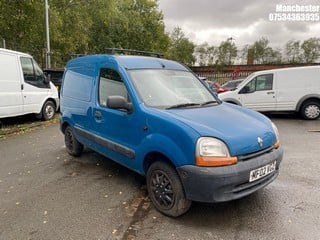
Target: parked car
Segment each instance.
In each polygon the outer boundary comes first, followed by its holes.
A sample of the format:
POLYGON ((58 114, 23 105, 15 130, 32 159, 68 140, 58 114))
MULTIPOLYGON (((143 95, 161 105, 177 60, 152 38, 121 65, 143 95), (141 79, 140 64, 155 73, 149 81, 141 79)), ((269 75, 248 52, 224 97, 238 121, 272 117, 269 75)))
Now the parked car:
POLYGON ((220 93, 228 91, 228 89, 227 89, 222 86, 217 82, 216 82, 214 83, 213 84, 214 88, 217 93, 220 94, 220 93))
POLYGON ((235 91, 230 91, 220 94, 219 98, 227 102, 247 107, 260 112, 298 112, 304 119, 313 120, 320 118, 320 66, 309 66, 307 67, 283 68, 256 72, 251 75, 239 85, 235 91))
POLYGON ((43 71, 46 76, 53 82, 56 87, 58 91, 60 97, 60 91, 62 79, 64 71, 64 69, 44 69, 43 71))
MULTIPOLYGON (((237 79, 235 80, 230 80, 225 83, 221 86, 222 88, 227 90, 228 91, 233 90, 245 79, 237 79)), ((225 90, 224 92, 226 92, 225 90)))
POLYGON ((54 84, 47 79, 38 65, 31 55, 24 53, 0 48, 0 118, 18 116, 33 113, 37 115, 37 117, 47 120, 52 119, 59 106, 58 92, 54 84))
POLYGON ((61 89, 61 118, 60 127, 65 139, 65 143, 68 153, 74 156, 80 156, 85 146, 117 162, 146 177, 147 188, 151 200, 157 210, 168 216, 176 217, 188 211, 192 201, 209 202, 222 202, 240 198, 250 194, 264 187, 276 179, 284 151, 279 146, 279 136, 276 126, 265 116, 257 112, 220 101, 214 93, 207 88, 199 78, 185 66, 176 62, 160 58, 142 56, 112 55, 103 54, 80 57, 70 60, 66 66, 61 89))
POLYGON ((204 81, 204 82, 213 92, 218 93, 224 92, 227 91, 226 89, 222 88, 218 82, 213 82, 206 79, 208 78, 202 77, 199 78, 203 81, 204 81))

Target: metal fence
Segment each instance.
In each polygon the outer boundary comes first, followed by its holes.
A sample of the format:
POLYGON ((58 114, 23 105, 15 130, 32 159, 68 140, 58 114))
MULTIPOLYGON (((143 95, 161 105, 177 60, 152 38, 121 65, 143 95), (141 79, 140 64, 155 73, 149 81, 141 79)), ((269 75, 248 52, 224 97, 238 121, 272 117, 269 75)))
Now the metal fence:
POLYGON ((249 65, 231 65, 219 67, 215 66, 194 66, 190 67, 192 71, 201 77, 205 77, 208 81, 217 82, 222 84, 229 80, 234 79, 238 79, 245 78, 254 72, 258 71, 274 69, 281 68, 295 67, 308 66, 320 65, 320 63, 315 63, 311 64, 271 64, 249 65))

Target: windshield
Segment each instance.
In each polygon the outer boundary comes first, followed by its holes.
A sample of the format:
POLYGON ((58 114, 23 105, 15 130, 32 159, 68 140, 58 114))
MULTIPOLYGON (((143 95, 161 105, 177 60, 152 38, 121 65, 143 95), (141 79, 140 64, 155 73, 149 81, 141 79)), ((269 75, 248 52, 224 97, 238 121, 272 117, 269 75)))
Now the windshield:
POLYGON ((161 108, 170 108, 193 107, 202 106, 212 104, 217 104, 219 100, 205 87, 203 83, 190 72, 173 70, 155 69, 140 69, 138 70, 130 70, 129 73, 135 86, 135 87, 144 103, 149 106, 161 108))

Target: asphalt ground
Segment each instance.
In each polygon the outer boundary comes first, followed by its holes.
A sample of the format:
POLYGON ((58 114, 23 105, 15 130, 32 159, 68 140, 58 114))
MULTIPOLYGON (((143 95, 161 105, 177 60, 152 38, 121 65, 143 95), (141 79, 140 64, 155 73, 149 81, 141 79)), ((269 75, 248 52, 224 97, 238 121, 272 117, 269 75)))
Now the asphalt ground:
POLYGON ((188 239, 192 240, 205 239, 268 239, 316 240, 320 239, 320 120, 312 121, 302 120, 289 115, 270 116, 279 128, 281 139, 281 145, 285 153, 278 178, 265 188, 247 197, 227 203, 213 204, 194 203, 188 213, 176 219, 166 217, 155 210, 147 196, 144 178, 102 156, 87 149, 79 159, 68 155, 65 149, 63 136, 59 130, 59 125, 56 120, 47 123, 31 120, 26 127, 24 121, 12 124, 8 122, 2 123, 2 130, 19 126, 23 129, 0 134, 0 240, 21 239, 153 239, 188 239))

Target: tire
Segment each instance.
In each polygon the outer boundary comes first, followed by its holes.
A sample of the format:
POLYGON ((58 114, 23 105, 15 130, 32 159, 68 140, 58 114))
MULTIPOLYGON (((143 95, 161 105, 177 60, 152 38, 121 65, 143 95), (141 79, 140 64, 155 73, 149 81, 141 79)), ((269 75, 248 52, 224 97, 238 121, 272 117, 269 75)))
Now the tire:
POLYGON ((320 103, 316 101, 309 101, 305 103, 304 103, 301 108, 300 111, 301 116, 305 119, 310 120, 314 120, 319 118, 320 116, 320 103))
POLYGON ((42 114, 42 119, 45 120, 50 120, 54 117, 55 113, 55 108, 56 110, 55 104, 51 101, 46 101, 44 105, 43 106, 41 114, 42 114))
POLYGON ((168 164, 164 162, 160 161, 156 161, 148 168, 146 179, 149 196, 154 205, 157 210, 165 215, 172 217, 177 217, 187 212, 190 207, 192 202, 186 199, 181 181, 175 169, 168 164))
POLYGON ((70 126, 67 126, 64 133, 65 137, 65 144, 67 151, 70 155, 75 156, 77 157, 81 155, 83 151, 83 145, 76 139, 70 126))

